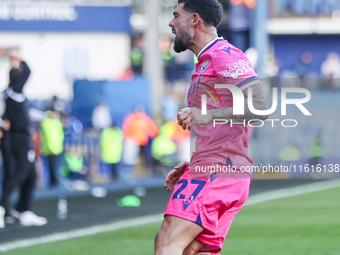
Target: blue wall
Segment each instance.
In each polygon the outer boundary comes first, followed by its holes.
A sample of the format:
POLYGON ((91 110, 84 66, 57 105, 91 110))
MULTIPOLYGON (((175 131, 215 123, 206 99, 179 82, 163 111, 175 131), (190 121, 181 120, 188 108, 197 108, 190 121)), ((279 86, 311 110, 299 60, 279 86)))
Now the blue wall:
POLYGON ((143 76, 137 77, 131 81, 98 81, 78 80, 74 82, 74 98, 71 104, 72 106, 72 114, 82 122, 85 127, 92 127, 91 117, 93 109, 101 102, 105 102, 109 105, 112 119, 115 123, 121 126, 125 116, 129 113, 133 111, 136 105, 144 105, 147 114, 150 115, 151 105, 149 87, 149 83, 143 76))

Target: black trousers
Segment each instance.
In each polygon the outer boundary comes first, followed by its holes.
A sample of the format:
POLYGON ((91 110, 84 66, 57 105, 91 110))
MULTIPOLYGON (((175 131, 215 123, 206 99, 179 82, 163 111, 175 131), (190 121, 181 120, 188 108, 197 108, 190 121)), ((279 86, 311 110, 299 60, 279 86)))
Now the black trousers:
POLYGON ((117 180, 118 178, 117 167, 117 163, 112 163, 114 164, 110 164, 111 168, 111 179, 113 180, 117 180))
POLYGON ((59 155, 48 155, 50 156, 46 156, 47 161, 49 170, 50 181, 50 185, 51 187, 56 186, 58 185, 57 168, 56 170, 57 166, 59 157, 59 155))
POLYGON ((5 133, 6 138, 2 140, 1 146, 4 164, 4 174, 2 198, 1 197, 0 205, 6 209, 6 215, 9 215, 11 195, 15 188, 20 188, 20 197, 16 209, 20 212, 30 210, 32 202, 32 198, 36 177, 35 165, 34 163, 35 157, 33 150, 33 143, 30 137, 30 135, 21 133, 5 133))

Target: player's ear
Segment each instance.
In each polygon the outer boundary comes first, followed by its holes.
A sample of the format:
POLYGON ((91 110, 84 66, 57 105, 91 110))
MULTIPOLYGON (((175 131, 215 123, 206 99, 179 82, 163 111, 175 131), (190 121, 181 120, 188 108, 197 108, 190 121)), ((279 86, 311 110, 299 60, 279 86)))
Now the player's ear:
POLYGON ((192 14, 191 18, 192 20, 192 24, 193 26, 197 26, 199 23, 200 17, 197 13, 193 13, 195 14, 192 14))

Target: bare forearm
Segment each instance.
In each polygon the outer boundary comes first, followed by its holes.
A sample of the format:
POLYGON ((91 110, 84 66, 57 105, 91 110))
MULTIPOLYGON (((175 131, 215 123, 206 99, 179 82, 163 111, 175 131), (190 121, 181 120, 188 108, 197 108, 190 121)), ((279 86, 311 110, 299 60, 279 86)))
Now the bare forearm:
MULTIPOLYGON (((262 115, 254 114, 254 113, 250 111, 248 103, 248 92, 244 91, 244 114, 242 115, 234 115, 233 112, 233 107, 232 107, 217 109, 210 110, 210 112, 212 119, 223 119, 235 121, 241 121, 245 120, 246 121, 258 119, 260 120, 264 120, 268 118, 270 116, 266 115, 262 115)), ((259 83, 252 88, 252 101, 253 107, 257 110, 268 110, 268 104, 263 92, 262 88, 259 83)))
MULTIPOLYGON (((210 112, 212 119, 223 119, 235 121, 241 121, 245 120, 247 121, 256 119, 263 120, 267 119, 270 116, 266 115, 258 115, 251 112, 248 106, 248 104, 245 104, 245 110, 244 115, 234 115, 233 112, 233 107, 232 107, 217 109, 210 110, 210 112)), ((263 104, 255 104, 254 102, 254 108, 258 110, 266 110, 268 109, 263 106, 263 104)))

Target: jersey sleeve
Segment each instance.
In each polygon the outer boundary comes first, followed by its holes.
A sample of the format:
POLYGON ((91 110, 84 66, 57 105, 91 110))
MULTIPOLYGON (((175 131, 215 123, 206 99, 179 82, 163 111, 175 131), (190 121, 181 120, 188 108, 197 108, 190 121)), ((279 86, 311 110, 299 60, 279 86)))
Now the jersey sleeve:
POLYGON ((243 52, 238 49, 230 46, 227 50, 223 49, 220 49, 214 52, 213 62, 214 68, 216 75, 222 83, 220 84, 229 84, 234 85, 243 90, 257 83, 258 76, 254 70, 250 62, 243 52))

